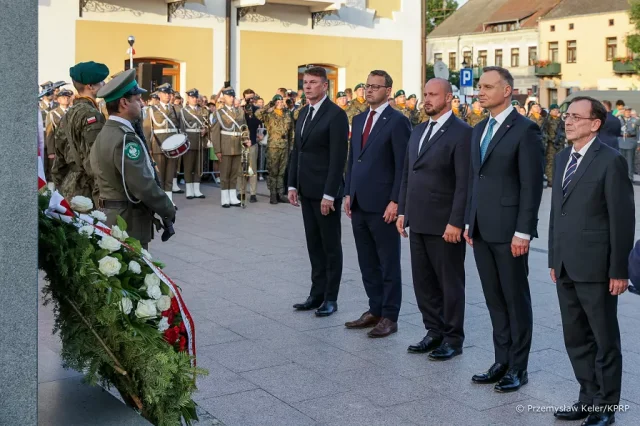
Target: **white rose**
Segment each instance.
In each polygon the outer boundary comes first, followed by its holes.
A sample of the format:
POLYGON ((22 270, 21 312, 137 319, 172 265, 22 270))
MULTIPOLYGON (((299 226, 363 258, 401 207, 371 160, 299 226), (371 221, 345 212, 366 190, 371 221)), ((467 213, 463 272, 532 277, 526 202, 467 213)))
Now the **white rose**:
POLYGON ((169 327, 168 318, 163 316, 158 325, 158 329, 161 333, 162 332, 166 331, 169 327))
POLYGON ((152 256, 151 255, 147 250, 143 249, 141 249, 142 256, 149 260, 152 260, 152 256))
POLYGON ((117 258, 106 256, 99 260, 99 269, 102 273, 108 277, 114 276, 118 274, 121 268, 121 265, 117 258))
POLYGON ((139 300, 137 306, 135 313, 136 317, 144 319, 145 318, 156 317, 157 313, 154 300, 139 300))
POLYGON ((160 285, 160 280, 158 276, 154 273, 150 273, 145 276, 144 283, 146 287, 147 288, 151 287, 156 286, 156 287, 160 285))
POLYGON ((163 312, 167 310, 171 307, 171 301, 170 297, 163 295, 158 299, 156 301, 156 306, 159 312, 163 312))
POLYGON ((71 199, 70 204, 71 208, 75 211, 80 213, 84 213, 88 212, 93 209, 93 204, 92 200, 86 197, 82 196, 76 196, 71 199))
POLYGON ((90 225, 87 225, 80 227, 78 231, 81 234, 87 236, 87 237, 92 235, 94 231, 92 226, 90 225))
POLYGON ((125 297, 124 296, 121 300, 120 305, 120 310, 126 315, 130 314, 132 310, 133 306, 132 302, 129 298, 125 297))
POLYGON ((131 261, 128 266, 129 270, 135 274, 140 274, 141 272, 141 268, 140 264, 135 261, 131 261))
POLYGON ((122 241, 126 240, 129 236, 126 231, 122 231, 117 225, 113 225, 112 229, 111 230, 111 236, 121 241, 122 241))
POLYGON ((95 210, 91 212, 91 216, 101 222, 105 222, 107 221, 107 217, 106 216, 103 212, 96 210, 95 210))
POLYGON ((109 236, 103 236, 99 242, 98 243, 99 247, 107 250, 111 253, 118 251, 121 247, 121 243, 114 238, 109 236))
POLYGON ((160 298, 163 295, 159 286, 147 286, 146 291, 149 297, 156 300, 160 298))

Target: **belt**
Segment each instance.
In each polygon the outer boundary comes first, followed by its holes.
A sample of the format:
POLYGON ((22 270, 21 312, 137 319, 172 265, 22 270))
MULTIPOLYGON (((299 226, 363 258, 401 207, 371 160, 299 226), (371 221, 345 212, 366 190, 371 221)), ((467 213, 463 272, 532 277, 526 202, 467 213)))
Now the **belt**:
POLYGON ((186 129, 186 132, 189 133, 199 133, 202 131, 198 129, 186 129))
POLYGON ((159 130, 154 130, 153 133, 158 134, 176 133, 179 132, 175 129, 157 129, 159 130))
POLYGON ((222 130, 220 133, 223 135, 232 136, 242 136, 242 133, 240 132, 231 132, 222 130))
POLYGON ((125 208, 129 206, 129 202, 128 201, 116 200, 107 200, 100 198, 98 203, 100 208, 113 209, 125 208))

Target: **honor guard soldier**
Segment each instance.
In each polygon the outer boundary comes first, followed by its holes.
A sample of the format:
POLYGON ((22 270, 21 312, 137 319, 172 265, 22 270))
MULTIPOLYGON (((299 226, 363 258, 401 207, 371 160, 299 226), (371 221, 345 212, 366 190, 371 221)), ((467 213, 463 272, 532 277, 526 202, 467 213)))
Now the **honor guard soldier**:
POLYGON ((79 63, 69 69, 73 85, 78 93, 73 105, 61 119, 56 135, 56 146, 59 142, 62 149, 66 154, 62 160, 65 164, 56 169, 63 170, 64 165, 68 166, 68 172, 62 178, 59 190, 69 200, 75 196, 79 195, 94 199, 94 205, 97 205, 98 197, 98 190, 95 184, 95 177, 92 171, 89 158, 91 148, 98 134, 104 125, 105 119, 99 109, 97 101, 97 93, 104 85, 104 81, 110 73, 106 65, 91 61, 79 63))
POLYGON ((399 111, 404 113, 404 111, 406 107, 406 95, 405 91, 401 89, 396 92, 394 96, 395 105, 395 109, 399 111))
POLYGON ((198 90, 194 88, 186 92, 187 96, 187 105, 180 110, 183 127, 190 141, 190 147, 183 157, 184 173, 186 185, 186 199, 206 198, 200 191, 200 180, 203 172, 204 152, 206 148, 206 136, 208 132, 208 111, 198 105, 199 98, 199 94, 198 90))
POLYGON ((54 99, 54 89, 53 84, 50 80, 46 82, 41 84, 40 86, 42 90, 42 96, 39 103, 39 107, 43 118, 43 124, 46 120, 47 114, 58 106, 54 99))
POLYGON ((345 112, 347 110, 349 106, 347 102, 347 96, 345 92, 341 91, 337 93, 336 98, 336 104, 342 108, 345 112))
POLYGON ((417 126, 420 122, 420 112, 417 107, 417 96, 414 94, 412 94, 407 97, 407 109, 409 113, 408 117, 413 127, 417 126))
POLYGON ((127 223, 127 231, 130 236, 139 240, 143 248, 147 249, 150 241, 153 237, 154 213, 161 217, 166 229, 172 228, 176 210, 172 202, 160 186, 153 165, 152 160, 145 143, 138 137, 131 123, 140 119, 142 101, 140 95, 147 92, 136 84, 134 69, 130 69, 119 74, 100 90, 98 95, 105 99, 109 118, 97 138, 91 152, 90 158, 91 166, 95 170, 99 196, 98 205, 106 214, 108 227, 116 224, 117 217, 121 216, 127 223))
POLYGON ((247 129, 243 109, 235 107, 235 93, 234 89, 230 87, 226 87, 221 91, 222 95, 222 101, 217 105, 216 116, 220 129, 218 136, 213 136, 213 146, 220 165, 220 173, 221 203, 222 207, 227 208, 231 206, 240 207, 241 203, 237 196, 236 186, 238 177, 241 172, 241 164, 242 144, 247 142, 242 137, 248 137, 248 127, 247 129), (246 135, 242 132, 246 130, 246 135))
POLYGON ((559 108, 557 104, 551 104, 549 110, 549 114, 544 123, 542 128, 543 138, 546 144, 545 151, 546 160, 545 169, 545 175, 547 179, 547 186, 552 188, 553 178, 553 168, 555 155, 563 149, 561 147, 557 147, 555 142, 558 128, 561 122, 561 117, 559 108))
POLYGON ((45 130, 44 134, 45 140, 45 152, 44 165, 47 182, 53 183, 51 176, 54 161, 56 156, 55 139, 55 134, 60 124, 60 122, 68 110, 73 92, 67 89, 63 89, 58 93, 57 102, 58 106, 47 113, 45 124, 45 130))
MULTIPOLYGON (((256 117, 265 124, 268 134, 267 157, 267 168, 269 172, 267 183, 268 188, 270 192, 270 204, 276 204, 279 202, 284 203, 288 203, 288 199, 282 195, 285 188, 284 183, 284 177, 290 152, 293 146, 294 140, 294 129, 293 120, 291 116, 283 111, 284 107, 284 102, 282 96, 276 95, 269 104, 256 112, 256 117)), ((346 95, 344 98, 346 105, 346 95)))
POLYGON ((351 126, 353 117, 357 115, 366 111, 370 107, 366 101, 365 96, 365 83, 360 83, 356 85, 355 90, 356 98, 352 100, 347 111, 347 116, 349 121, 349 125, 351 126))
POLYGON ((460 108, 461 103, 460 99, 458 95, 454 95, 452 101, 452 108, 454 115, 464 121, 464 118, 462 112, 460 108))
POLYGON ((469 114, 468 112, 466 122, 472 127, 474 127, 488 116, 483 110, 478 99, 474 98, 472 101, 472 110, 469 114))
POLYGON ((157 93, 160 100, 159 104, 149 108, 148 128, 151 128, 149 142, 153 158, 157 165, 159 177, 163 188, 170 200, 172 200, 172 193, 184 193, 177 185, 176 172, 177 174, 178 159, 166 157, 162 149, 162 145, 168 138, 181 132, 181 121, 175 107, 171 102, 171 98, 173 91, 170 84, 166 83, 157 88, 157 93))

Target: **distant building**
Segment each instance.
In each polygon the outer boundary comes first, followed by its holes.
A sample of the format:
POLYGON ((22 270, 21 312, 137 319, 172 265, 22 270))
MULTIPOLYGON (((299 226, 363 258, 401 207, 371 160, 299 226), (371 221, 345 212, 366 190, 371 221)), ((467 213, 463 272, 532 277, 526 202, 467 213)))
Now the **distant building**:
POLYGON ((539 21, 540 46, 540 58, 543 62, 536 67, 536 73, 540 79, 540 88, 541 102, 545 107, 552 103, 561 103, 568 95, 577 90, 595 89, 600 90, 627 90, 640 88, 640 81, 634 68, 625 62, 625 58, 632 56, 625 44, 627 34, 634 33, 634 27, 630 22, 628 13, 629 7, 628 0, 563 0, 560 4, 539 21))
POLYGON ((538 79, 535 74, 534 62, 538 56, 538 19, 558 4, 560 0, 469 0, 433 31, 427 38, 427 63, 433 63, 441 59, 451 70, 459 70, 464 62, 474 67, 474 77, 478 79, 482 67, 498 65, 509 69, 515 79, 515 89, 521 94, 530 94, 538 83, 538 79))

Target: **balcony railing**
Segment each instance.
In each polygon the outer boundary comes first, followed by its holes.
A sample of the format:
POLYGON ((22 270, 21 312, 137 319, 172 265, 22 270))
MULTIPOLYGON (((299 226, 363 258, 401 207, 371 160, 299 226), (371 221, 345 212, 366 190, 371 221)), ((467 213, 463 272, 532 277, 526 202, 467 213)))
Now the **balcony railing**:
POLYGON ((625 61, 625 62, 618 60, 613 60, 613 71, 617 74, 636 74, 637 70, 636 65, 634 61, 625 61))
POLYGON ((561 74, 561 63, 550 63, 544 66, 536 65, 535 68, 535 74, 538 76, 557 76, 561 74))

